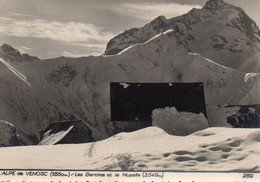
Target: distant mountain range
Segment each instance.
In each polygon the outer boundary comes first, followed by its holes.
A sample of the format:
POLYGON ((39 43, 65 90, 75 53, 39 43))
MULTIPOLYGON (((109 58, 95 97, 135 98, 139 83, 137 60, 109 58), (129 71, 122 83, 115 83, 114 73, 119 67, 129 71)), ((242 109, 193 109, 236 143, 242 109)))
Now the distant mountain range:
MULTIPOLYGON (((242 9, 228 4, 220 0, 209 0, 201 10, 194 9, 184 15, 168 20, 163 17, 159 17, 143 27, 128 30, 109 41, 105 55, 80 58, 69 58, 63 57, 45 60, 19 53, 19 51, 7 45, 2 45, 0 52, 0 120, 8 121, 16 127, 16 131, 25 143, 29 144, 38 143, 40 139, 39 129, 44 130, 54 121, 73 120, 82 120, 91 131, 94 140, 100 140, 113 135, 113 127, 110 117, 110 105, 109 86, 110 82, 176 82, 180 83, 187 82, 203 82, 206 102, 208 113, 214 114, 211 106, 221 105, 260 104, 260 75, 256 72, 260 71, 259 59, 259 30, 255 23, 246 15, 242 9)), ((208 120, 211 127, 215 124, 208 120)))

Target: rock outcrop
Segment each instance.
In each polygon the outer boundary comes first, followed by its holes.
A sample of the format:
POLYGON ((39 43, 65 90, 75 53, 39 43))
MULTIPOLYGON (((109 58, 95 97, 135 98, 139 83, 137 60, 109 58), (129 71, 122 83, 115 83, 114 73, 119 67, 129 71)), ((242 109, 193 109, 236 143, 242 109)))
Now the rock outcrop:
POLYGON ((0 145, 1 147, 12 146, 16 146, 25 145, 16 133, 16 129, 14 125, 6 121, 0 120, 0 145))

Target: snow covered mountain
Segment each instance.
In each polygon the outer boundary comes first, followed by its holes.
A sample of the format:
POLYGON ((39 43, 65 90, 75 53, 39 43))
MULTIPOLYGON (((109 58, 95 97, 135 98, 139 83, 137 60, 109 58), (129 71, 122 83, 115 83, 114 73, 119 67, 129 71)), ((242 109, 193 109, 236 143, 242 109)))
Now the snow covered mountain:
POLYGON ((0 148, 1 167, 5 169, 61 169, 106 170, 164 170, 197 171, 260 171, 259 159, 260 135, 259 129, 245 129, 223 128, 209 128, 184 137, 169 135, 159 128, 155 127, 149 127, 141 130, 129 133, 121 133, 102 141, 84 144, 55 145, 17 147, 0 148))
POLYGON ((186 14, 171 19, 167 19, 163 16, 158 17, 143 27, 130 29, 115 37, 108 42, 105 54, 108 55, 116 54, 128 47, 139 43, 143 43, 157 34, 173 28, 176 32, 176 38, 180 44, 184 45, 187 51, 199 53, 219 64, 246 72, 260 72, 260 32, 258 27, 256 24, 241 8, 228 4, 221 0, 209 0, 202 9, 193 9, 186 14))
POLYGON ((256 104, 260 103, 259 81, 259 74, 246 74, 239 71, 222 66, 198 54, 187 52, 185 45, 181 44, 176 37, 179 31, 169 30, 154 37, 144 43, 138 44, 113 56, 106 56, 79 58, 67 58, 63 57, 49 60, 31 62, 13 68, 7 65, 5 61, 0 62, 0 118, 14 124, 17 128, 17 132, 27 144, 37 143, 40 137, 38 131, 40 129, 44 129, 51 123, 55 121, 70 120, 80 120, 84 122, 92 132, 92 137, 96 140, 103 139, 113 135, 113 128, 110 118, 110 105, 109 86, 110 82, 150 82, 154 83, 159 82, 204 82, 204 87, 206 104, 208 105, 249 104, 256 104))

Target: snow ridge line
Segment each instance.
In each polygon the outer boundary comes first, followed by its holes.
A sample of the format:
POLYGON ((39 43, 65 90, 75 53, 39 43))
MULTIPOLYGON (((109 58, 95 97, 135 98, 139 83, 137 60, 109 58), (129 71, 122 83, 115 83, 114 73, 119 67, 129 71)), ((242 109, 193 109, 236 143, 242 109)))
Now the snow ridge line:
POLYGON ((7 68, 11 71, 19 78, 28 85, 30 86, 32 85, 28 82, 26 77, 12 66, 4 60, 0 58, 0 61, 4 64, 5 64, 7 68))
POLYGON ((162 35, 164 35, 170 32, 174 31, 174 29, 171 29, 167 30, 163 32, 157 34, 145 42, 144 43, 140 43, 134 44, 130 46, 125 48, 125 49, 122 50, 118 53, 111 55, 100 55, 103 57, 110 57, 120 55, 130 49, 134 47, 139 45, 143 45, 148 43, 153 40, 161 36, 162 35))
POLYGON ((209 62, 222 67, 226 69, 227 69, 243 73, 244 75, 244 81, 247 82, 252 78, 257 75, 259 75, 259 73, 245 73, 235 69, 228 67, 224 66, 213 61, 205 57, 198 53, 188 52, 189 55, 199 56, 203 58, 209 62))
POLYGON ((211 63, 212 63, 221 67, 227 69, 235 71, 239 71, 238 70, 228 67, 224 66, 209 59, 205 57, 199 53, 188 52, 189 55, 199 56, 211 63))

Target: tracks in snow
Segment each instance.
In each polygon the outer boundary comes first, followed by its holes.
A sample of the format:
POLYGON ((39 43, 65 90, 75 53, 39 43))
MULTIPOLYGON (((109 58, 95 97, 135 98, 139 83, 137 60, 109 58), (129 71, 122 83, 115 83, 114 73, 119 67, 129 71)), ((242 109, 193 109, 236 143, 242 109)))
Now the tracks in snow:
POLYGON ((90 146, 87 150, 86 148, 86 154, 84 155, 88 155, 89 158, 93 157, 93 150, 95 146, 95 145, 94 141, 93 144, 92 142, 90 146))

